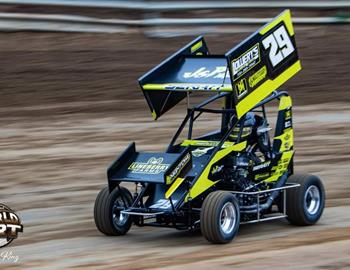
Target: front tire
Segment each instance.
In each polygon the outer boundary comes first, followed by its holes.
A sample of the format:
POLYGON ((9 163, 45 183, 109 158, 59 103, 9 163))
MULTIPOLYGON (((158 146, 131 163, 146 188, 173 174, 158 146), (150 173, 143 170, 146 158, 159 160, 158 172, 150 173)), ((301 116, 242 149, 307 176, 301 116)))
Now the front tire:
POLYGON ((291 224, 302 226, 311 225, 315 224, 320 218, 323 212, 324 207, 325 203, 325 192, 324 187, 321 181, 317 176, 305 174, 296 174, 288 178, 288 183, 296 183, 300 184, 300 188, 293 188, 287 190, 287 196, 286 207, 288 219, 291 224))
POLYGON ((217 244, 221 244, 230 242, 237 234, 240 222, 240 216, 239 205, 237 199, 231 193, 223 191, 216 191, 209 194, 204 201, 202 207, 200 219, 201 229, 202 234, 209 242, 217 244))
POLYGON ((124 235, 128 232, 132 224, 131 216, 120 214, 121 209, 125 209, 131 206, 132 202, 132 196, 129 191, 129 190, 123 187, 115 188, 110 194, 108 186, 101 190, 97 196, 95 203, 94 210, 94 218, 97 229, 104 234, 110 236, 124 235))

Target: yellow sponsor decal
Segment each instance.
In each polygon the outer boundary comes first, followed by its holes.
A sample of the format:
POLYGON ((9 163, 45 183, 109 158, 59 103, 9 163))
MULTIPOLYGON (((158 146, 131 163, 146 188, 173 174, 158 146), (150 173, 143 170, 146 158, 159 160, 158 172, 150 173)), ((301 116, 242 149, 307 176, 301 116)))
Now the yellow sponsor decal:
POLYGON ((291 149, 294 143, 294 133, 292 128, 288 128, 290 129, 285 130, 283 134, 274 138, 274 140, 279 140, 281 141, 281 145, 279 151, 280 152, 282 152, 287 151, 291 149))
POLYGON ((255 175, 255 180, 260 180, 268 177, 269 175, 269 173, 261 173, 263 174, 259 174, 255 175))
POLYGON ((280 101, 279 106, 279 110, 284 110, 290 108, 292 105, 292 101, 290 96, 283 96, 280 101))
POLYGON ((189 197, 194 198, 196 197, 219 181, 212 181, 208 179, 210 172, 212 166, 217 162, 233 152, 239 152, 244 150, 247 146, 247 142, 245 141, 243 142, 242 142, 218 151, 206 167, 199 177, 196 182, 190 190, 188 195, 187 195, 185 199, 186 203, 189 197))
POLYGON ((288 169, 290 162, 293 156, 294 152, 292 149, 291 151, 287 151, 283 153, 281 158, 278 162, 277 166, 276 166, 272 168, 273 172, 272 176, 263 181, 266 182, 274 182, 278 180, 288 169))
POLYGON ((157 115, 154 109, 152 112, 152 116, 155 121, 157 119, 157 115))
POLYGON ((292 117, 291 114, 292 116, 292 111, 291 110, 287 110, 285 113, 285 120, 287 120, 291 118, 292 117))
MULTIPOLYGON (((181 144, 181 146, 194 146, 213 147, 217 146, 220 142, 219 141, 215 141, 197 140, 191 140, 185 139, 181 144)), ((234 145, 234 142, 225 141, 221 148, 226 148, 234 145)))
POLYGON ((197 50, 203 46, 203 41, 202 40, 198 42, 191 47, 191 53, 195 52, 197 50))
POLYGON ((165 194, 165 198, 167 199, 171 198, 170 197, 174 192, 182 183, 184 180, 184 178, 177 178, 175 181, 170 187, 165 194))
POLYGON ((236 109, 238 118, 240 118, 246 113, 251 110, 254 106, 265 98, 290 78, 294 76, 297 72, 301 70, 301 64, 299 59, 292 65, 279 75, 279 76, 272 80, 268 79, 251 93, 243 99, 236 105, 236 109))
POLYGON ((267 70, 266 66, 264 66, 261 68, 251 76, 250 75, 248 82, 249 80, 249 86, 252 88, 265 78, 267 74, 267 70))
POLYGON ((248 90, 247 83, 245 78, 241 79, 237 84, 236 82, 235 86, 237 98, 241 98, 242 97, 246 94, 248 90))

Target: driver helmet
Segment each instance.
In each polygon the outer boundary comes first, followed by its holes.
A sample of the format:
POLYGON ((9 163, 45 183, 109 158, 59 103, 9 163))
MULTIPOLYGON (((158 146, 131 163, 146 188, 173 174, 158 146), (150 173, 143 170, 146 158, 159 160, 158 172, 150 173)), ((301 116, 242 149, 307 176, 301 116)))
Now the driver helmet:
MULTIPOLYGON (((256 126, 257 122, 255 116, 256 115, 252 112, 248 112, 245 117, 245 119, 243 123, 243 128, 241 136, 241 138, 245 140, 249 138, 252 135, 254 127, 256 126)), ((240 123, 235 127, 234 128, 229 136, 229 139, 233 141, 237 139, 241 128, 242 123, 240 123)))

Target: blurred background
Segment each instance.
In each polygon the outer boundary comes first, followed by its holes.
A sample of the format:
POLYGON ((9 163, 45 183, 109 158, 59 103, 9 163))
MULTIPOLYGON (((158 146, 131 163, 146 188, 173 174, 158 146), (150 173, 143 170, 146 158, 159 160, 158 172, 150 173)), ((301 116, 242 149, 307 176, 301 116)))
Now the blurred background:
POLYGON ((17 211, 24 225, 24 233, 8 247, 20 258, 20 263, 7 265, 5 269, 108 269, 112 267, 116 269, 210 269, 257 268, 316 269, 350 269, 350 255, 350 147, 350 90, 350 1, 132 1, 96 0, 40 0, 36 1, 0 0, 0 201, 17 211), (154 123, 137 82, 137 78, 198 35, 204 34, 212 53, 223 54, 285 8, 291 8, 298 48, 303 70, 280 89, 287 89, 294 99, 295 155, 296 171, 317 174, 324 180, 327 194, 327 207, 320 222, 312 227, 292 227, 285 221, 243 226, 234 242, 224 246, 209 245, 201 235, 164 229, 135 228, 125 237, 114 238, 102 236, 95 228, 92 209, 97 192, 106 184, 106 168, 131 141, 136 141, 138 150, 163 151, 184 116, 184 105, 174 109, 154 123))

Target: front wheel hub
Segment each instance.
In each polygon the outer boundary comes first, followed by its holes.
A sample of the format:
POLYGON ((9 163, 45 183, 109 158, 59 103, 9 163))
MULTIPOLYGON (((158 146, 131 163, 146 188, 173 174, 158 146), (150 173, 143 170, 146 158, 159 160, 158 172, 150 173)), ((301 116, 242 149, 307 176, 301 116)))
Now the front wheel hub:
POLYGON ((125 202, 119 196, 115 202, 112 209, 113 223, 114 223, 118 226, 122 226, 126 223, 128 216, 127 214, 123 214, 121 213, 121 209, 126 209, 127 205, 125 205, 125 202))

